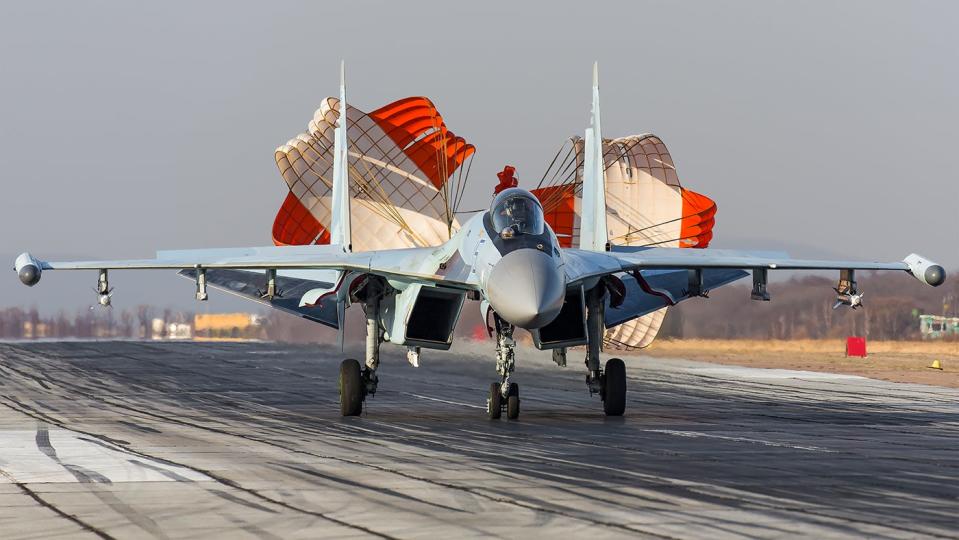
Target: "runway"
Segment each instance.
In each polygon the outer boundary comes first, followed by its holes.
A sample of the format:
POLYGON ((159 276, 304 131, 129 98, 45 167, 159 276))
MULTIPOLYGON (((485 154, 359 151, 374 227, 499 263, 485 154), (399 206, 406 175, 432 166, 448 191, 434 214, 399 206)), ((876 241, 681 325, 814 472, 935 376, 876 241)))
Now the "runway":
POLYGON ((379 389, 361 417, 339 417, 336 384, 340 353, 332 348, 261 343, 85 342, 0 343, 0 535, 4 538, 315 538, 530 537, 768 538, 793 536, 897 538, 958 537, 959 526, 959 392, 948 388, 890 383, 850 376, 721 366, 674 359, 627 358, 629 388, 626 418, 605 419, 598 399, 587 394, 581 363, 570 354, 570 367, 561 370, 543 353, 521 347, 514 379, 521 386, 522 412, 519 421, 487 420, 484 395, 495 375, 491 343, 465 346, 446 353, 424 351, 419 368, 408 366, 400 348, 385 346, 379 389))

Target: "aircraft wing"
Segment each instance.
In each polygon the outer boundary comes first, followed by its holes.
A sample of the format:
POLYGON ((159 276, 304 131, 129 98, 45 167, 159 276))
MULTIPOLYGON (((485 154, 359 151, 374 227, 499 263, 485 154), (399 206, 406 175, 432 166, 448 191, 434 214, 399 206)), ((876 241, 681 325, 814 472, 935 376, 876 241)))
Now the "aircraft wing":
POLYGON ((886 262, 793 259, 783 252, 746 251, 718 249, 648 248, 626 248, 614 246, 610 252, 597 252, 575 249, 565 249, 567 280, 573 282, 618 272, 648 269, 739 269, 825 270, 829 269, 846 270, 890 270, 907 272, 926 284, 938 286, 945 280, 945 273, 942 267, 916 254, 911 254, 902 261, 886 262))
MULTIPOLYGON (((333 289, 336 283, 281 275, 275 277, 276 294, 271 297, 264 293, 268 288, 266 275, 262 272, 228 269, 213 269, 206 271, 206 279, 209 286, 309 320, 323 324, 334 329, 340 328, 336 302, 328 302, 317 305, 302 305, 300 299, 309 292, 316 289, 333 289)), ((178 275, 194 281, 197 276, 197 271, 193 269, 179 270, 178 275)))
POLYGON ((23 270, 31 265, 37 268, 37 281, 40 271, 61 270, 170 269, 180 270, 201 268, 206 269, 260 270, 266 269, 285 270, 293 269, 353 271, 378 275, 391 280, 471 290, 478 286, 470 281, 468 272, 451 272, 440 269, 447 258, 438 248, 414 248, 353 253, 343 251, 340 246, 320 245, 304 246, 275 246, 240 248, 159 251, 154 259, 106 260, 60 262, 39 260, 26 253, 17 258, 16 269, 24 280, 23 270))

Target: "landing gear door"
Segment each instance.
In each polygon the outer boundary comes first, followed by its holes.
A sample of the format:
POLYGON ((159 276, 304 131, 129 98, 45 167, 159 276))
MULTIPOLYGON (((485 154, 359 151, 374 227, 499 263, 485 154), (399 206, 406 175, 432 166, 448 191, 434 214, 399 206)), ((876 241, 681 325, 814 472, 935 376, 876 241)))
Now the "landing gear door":
POLYGON ((567 289, 563 307, 558 316, 552 322, 545 326, 531 331, 534 344, 539 350, 553 349, 584 345, 587 344, 586 313, 585 297, 582 285, 567 289))

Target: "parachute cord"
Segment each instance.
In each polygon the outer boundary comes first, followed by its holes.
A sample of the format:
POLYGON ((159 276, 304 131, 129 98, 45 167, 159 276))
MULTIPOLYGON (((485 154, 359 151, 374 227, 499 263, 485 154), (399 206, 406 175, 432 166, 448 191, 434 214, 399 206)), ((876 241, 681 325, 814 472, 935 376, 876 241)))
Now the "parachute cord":
MULTIPOLYGON (((470 154, 467 159, 467 164, 465 168, 461 164, 458 168, 458 174, 460 178, 460 183, 461 187, 458 194, 457 194, 454 202, 453 211, 454 215, 456 214, 460 205, 462 198, 465 193, 465 188, 467 184, 473 159, 473 154, 470 154), (465 177, 464 174, 464 168, 465 170, 465 177)), ((466 144, 464 139, 464 149, 466 144)))
MULTIPOLYGON (((354 197, 354 200, 375 214, 395 223, 403 230, 407 231, 418 245, 425 245, 426 243, 409 225, 395 209, 382 187, 381 183, 376 180, 374 174, 372 184, 380 189, 383 206, 370 204, 369 200, 376 200, 376 195, 369 188, 369 183, 348 159, 348 169, 351 177, 356 181, 356 188, 351 192, 360 192, 367 195, 368 199, 354 197)), ((327 157, 327 152, 316 152, 318 157, 311 163, 307 163, 310 168, 328 188, 332 188, 332 181, 328 179, 313 167, 313 163, 323 161, 329 170, 333 162, 327 157)), ((323 133, 322 140, 327 142, 327 149, 333 142, 323 133)), ((318 203, 322 199, 308 187, 308 189, 318 203)), ((311 133, 310 138, 318 143, 321 140, 311 133)), ((369 167, 364 161, 364 166, 369 167)))
MULTIPOLYGON (((556 153, 553 158, 546 170, 545 170, 541 179, 537 185, 537 189, 543 187, 544 182, 546 182, 546 178, 549 174, 549 173, 553 168, 555 164, 566 145, 564 143, 556 153)), ((564 164, 574 149, 570 148, 565 157, 563 162, 564 164)), ((555 179, 555 173, 553 177, 555 179)))

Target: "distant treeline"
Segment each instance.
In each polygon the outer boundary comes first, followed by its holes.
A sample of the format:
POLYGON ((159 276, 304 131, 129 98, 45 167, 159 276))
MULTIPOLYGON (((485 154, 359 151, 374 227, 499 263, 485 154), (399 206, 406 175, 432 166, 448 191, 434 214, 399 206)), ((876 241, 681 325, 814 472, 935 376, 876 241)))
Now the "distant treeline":
POLYGON ((951 276, 944 285, 936 288, 925 285, 904 273, 860 273, 857 277, 860 291, 864 292, 864 306, 853 311, 844 306, 834 310, 836 281, 825 277, 813 276, 796 277, 781 283, 770 283, 769 288, 772 299, 769 303, 750 300, 751 279, 746 277, 742 282, 713 291, 708 299, 692 299, 670 309, 659 337, 722 339, 815 339, 834 338, 851 335, 863 335, 875 340, 905 340, 920 339, 918 314, 955 315, 959 312, 959 280, 951 276))
MULTIPOLYGON (((833 310, 835 281, 824 277, 796 277, 784 282, 770 284, 771 303, 749 300, 750 279, 713 291, 708 299, 692 299, 670 309, 660 333, 660 338, 753 339, 819 339, 861 335, 878 340, 905 340, 920 339, 918 314, 959 316, 959 279, 949 278, 945 284, 937 288, 926 286, 907 275, 896 273, 861 273, 858 277, 860 290, 865 292, 864 307, 853 311, 845 307, 833 310)), ((136 310, 86 309, 44 317, 35 309, 9 308, 0 310, 0 339, 48 338, 154 338, 155 319, 161 319, 163 329, 170 323, 192 324, 193 314, 140 305, 136 310)), ((271 340, 290 342, 331 342, 337 338, 335 331, 312 322, 267 309, 263 324, 256 334, 271 340)), ((483 322, 475 303, 467 302, 456 332, 461 337, 483 335, 483 322)), ((351 342, 362 338, 365 327, 361 310, 353 309, 348 313, 347 340, 351 342)))
POLYGON ((91 308, 80 309, 72 313, 63 311, 51 316, 41 316, 36 308, 26 309, 16 307, 0 310, 0 338, 11 339, 52 338, 141 338, 150 339, 154 337, 154 319, 163 320, 163 326, 171 322, 187 323, 192 321, 193 314, 176 312, 169 309, 157 309, 150 306, 139 306, 134 311, 126 310, 91 308))

